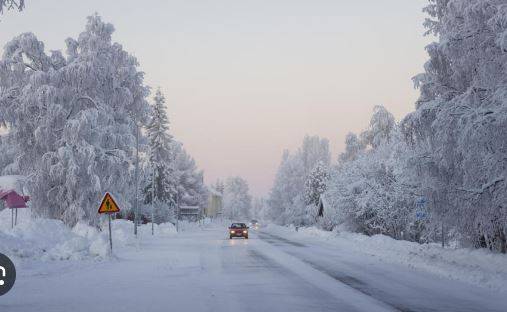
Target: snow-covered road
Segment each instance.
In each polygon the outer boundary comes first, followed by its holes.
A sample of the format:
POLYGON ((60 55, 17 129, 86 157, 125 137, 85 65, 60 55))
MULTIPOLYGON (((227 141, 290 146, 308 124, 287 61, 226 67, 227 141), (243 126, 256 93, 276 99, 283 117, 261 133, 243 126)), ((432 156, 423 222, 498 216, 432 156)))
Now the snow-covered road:
POLYGON ((390 265, 322 245, 290 240, 267 232, 252 233, 250 240, 228 240, 225 227, 210 226, 203 229, 190 229, 172 237, 143 237, 140 241, 138 248, 126 248, 116 252, 117 259, 102 261, 26 261, 18 270, 18 279, 12 291, 0 299, 0 312, 59 311, 301 311, 505 311, 507 300, 498 294, 456 282, 450 281, 397 266, 390 265))
POLYGON ((417 271, 400 265, 387 263, 373 256, 328 246, 318 241, 299 240, 295 241, 271 233, 261 232, 258 236, 288 254, 293 256, 314 268, 355 289, 382 302, 399 311, 507 311, 507 300, 504 295, 460 282, 442 278, 429 273, 417 271))

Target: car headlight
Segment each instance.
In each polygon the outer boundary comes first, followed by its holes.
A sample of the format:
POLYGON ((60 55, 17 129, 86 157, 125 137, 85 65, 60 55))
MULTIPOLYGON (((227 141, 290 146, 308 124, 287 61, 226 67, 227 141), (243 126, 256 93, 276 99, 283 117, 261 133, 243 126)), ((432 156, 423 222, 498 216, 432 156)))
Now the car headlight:
POLYGON ((247 230, 245 230, 242 232, 246 234, 247 232, 247 230))
POLYGON ((232 230, 231 229, 230 233, 233 234, 236 232, 232 230))

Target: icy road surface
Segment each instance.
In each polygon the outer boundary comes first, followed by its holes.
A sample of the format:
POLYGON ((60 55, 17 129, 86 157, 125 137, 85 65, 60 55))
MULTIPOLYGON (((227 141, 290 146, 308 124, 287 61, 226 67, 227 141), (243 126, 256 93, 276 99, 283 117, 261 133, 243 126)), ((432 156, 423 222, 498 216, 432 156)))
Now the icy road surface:
POLYGON ((256 311, 475 311, 506 311, 507 303, 505 296, 482 289, 396 266, 378 262, 374 259, 313 243, 293 241, 266 232, 252 233, 250 240, 235 239, 229 241, 225 227, 213 227, 201 229, 190 229, 173 237, 141 237, 138 248, 116 250, 117 259, 102 261, 40 261, 26 262, 18 270, 18 278, 14 287, 7 295, 0 297, 0 312, 87 311, 256 311))

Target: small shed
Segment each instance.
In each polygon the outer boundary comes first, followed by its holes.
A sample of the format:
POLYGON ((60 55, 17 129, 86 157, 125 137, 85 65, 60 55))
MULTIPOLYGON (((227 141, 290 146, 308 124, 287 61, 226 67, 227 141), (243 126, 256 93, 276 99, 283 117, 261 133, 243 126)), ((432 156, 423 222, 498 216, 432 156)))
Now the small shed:
POLYGON ((201 217, 201 210, 199 206, 180 206, 179 208, 179 212, 178 214, 180 219, 182 219, 190 221, 198 221, 201 217))

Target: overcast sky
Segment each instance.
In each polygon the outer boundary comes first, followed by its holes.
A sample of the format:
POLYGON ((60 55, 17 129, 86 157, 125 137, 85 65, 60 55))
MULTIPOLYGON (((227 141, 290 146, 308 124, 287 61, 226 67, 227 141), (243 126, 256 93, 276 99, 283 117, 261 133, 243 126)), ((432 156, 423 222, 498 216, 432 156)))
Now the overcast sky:
POLYGON ((421 10, 428 0, 144 0, 105 1, 101 0, 26 0, 26 10, 21 13, 9 12, 2 17, 0 23, 0 46, 21 32, 32 31, 45 43, 47 50, 64 49, 64 38, 75 37, 85 28, 86 16, 96 12, 117 28, 113 39, 137 57, 146 76, 146 83, 153 87, 161 87, 166 96, 173 135, 182 142, 203 170, 208 183, 235 174, 248 179, 253 195, 266 195, 269 191, 284 148, 295 150, 305 134, 327 137, 330 141, 334 160, 343 149, 345 136, 348 131, 359 132, 367 126, 374 105, 382 104, 399 119, 413 109, 418 93, 413 87, 411 77, 420 72, 427 57, 423 47, 432 39, 423 36, 422 23, 425 17, 421 10))

